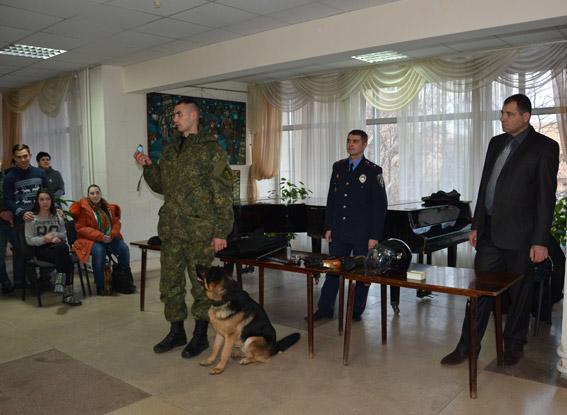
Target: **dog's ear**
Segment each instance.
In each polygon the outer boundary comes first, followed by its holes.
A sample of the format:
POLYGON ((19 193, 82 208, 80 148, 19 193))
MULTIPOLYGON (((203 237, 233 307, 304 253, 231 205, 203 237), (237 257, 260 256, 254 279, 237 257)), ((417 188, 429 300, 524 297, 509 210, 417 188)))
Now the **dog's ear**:
POLYGON ((200 265, 196 265, 196 269, 197 277, 198 281, 202 284, 204 284, 206 280, 207 275, 209 271, 209 268, 200 265))

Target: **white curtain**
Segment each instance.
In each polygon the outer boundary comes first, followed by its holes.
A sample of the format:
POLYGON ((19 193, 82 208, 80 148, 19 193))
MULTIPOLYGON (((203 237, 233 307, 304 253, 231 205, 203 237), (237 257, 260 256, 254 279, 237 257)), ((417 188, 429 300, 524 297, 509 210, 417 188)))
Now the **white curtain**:
POLYGON ((363 69, 314 76, 300 77, 285 81, 271 82, 262 85, 265 97, 274 106, 286 111, 293 111, 305 106, 309 101, 328 102, 342 100, 360 91, 369 104, 378 109, 386 111, 398 110, 409 104, 419 93, 425 84, 432 84, 455 91, 468 91, 488 86, 494 81, 513 87, 518 85, 518 80, 515 74, 519 72, 530 72, 530 76, 525 79, 526 88, 532 88, 545 84, 552 78, 558 76, 567 65, 567 42, 517 48, 512 48, 493 52, 476 54, 466 57, 433 58, 397 63, 380 64, 363 69))
MULTIPOLYGON (((398 113, 399 172, 397 177, 393 175, 394 188, 399 194, 399 200, 415 200, 441 190, 448 192, 454 189, 461 193, 461 200, 471 201, 471 210, 474 210, 484 159, 490 138, 500 132, 499 111, 504 99, 518 91, 496 82, 474 90, 459 90, 460 86, 452 80, 439 85, 426 84, 413 101, 398 113)), ((458 250, 458 266, 472 267, 472 251, 468 244, 460 244, 458 250)), ((442 251, 434 253, 434 263, 444 264, 446 252, 442 251)))
POLYGON ((44 151, 50 154, 52 167, 60 172, 65 183, 65 192, 64 199, 76 200, 82 196, 81 163, 80 158, 82 137, 80 95, 80 90, 77 77, 72 78, 67 93, 60 106, 59 111, 51 116, 46 115, 41 108, 37 99, 22 113, 22 142, 28 145, 32 152, 32 164, 36 166, 35 157, 39 151, 44 151))

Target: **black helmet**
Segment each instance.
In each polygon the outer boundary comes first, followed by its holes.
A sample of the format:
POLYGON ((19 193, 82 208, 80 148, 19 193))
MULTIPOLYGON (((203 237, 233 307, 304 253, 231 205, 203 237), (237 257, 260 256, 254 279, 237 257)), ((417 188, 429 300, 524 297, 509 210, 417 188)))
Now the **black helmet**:
POLYGON ((387 271, 406 272, 410 265, 412 258, 411 250, 405 242, 399 239, 392 238, 377 244, 374 248, 369 251, 366 258, 366 270, 374 270, 379 273, 384 273, 387 271))

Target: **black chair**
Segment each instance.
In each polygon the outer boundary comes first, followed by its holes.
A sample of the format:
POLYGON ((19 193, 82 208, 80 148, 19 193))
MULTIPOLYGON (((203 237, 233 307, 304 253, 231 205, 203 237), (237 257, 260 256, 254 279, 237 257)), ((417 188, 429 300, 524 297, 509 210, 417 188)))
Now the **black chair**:
POLYGON ((37 298, 37 306, 42 308, 41 293, 44 290, 51 290, 51 285, 48 278, 45 278, 55 269, 55 265, 50 262, 38 260, 35 256, 34 248, 25 243, 25 238, 22 230, 18 236, 19 241, 18 242, 24 258, 24 277, 27 282, 25 281, 22 287, 22 301, 26 301, 26 289, 29 281, 29 287, 34 291, 37 298))
POLYGON ((77 238, 77 235, 74 220, 65 220, 65 226, 67 235, 68 243, 70 247, 71 260, 74 266, 76 266, 78 272, 82 290, 83 298, 86 298, 86 292, 84 283, 83 278, 83 271, 84 271, 86 279, 88 294, 90 297, 92 295, 92 291, 89 279, 89 272, 86 264, 82 264, 74 251, 73 245, 77 238))
MULTIPOLYGON (((49 274, 55 267, 55 265, 46 261, 38 260, 35 256, 34 248, 24 243, 23 251, 24 249, 25 276, 37 297, 38 306, 42 307, 41 293, 44 288, 51 289, 49 282, 44 276, 49 274)), ((76 234, 74 222, 70 221, 65 223, 71 259, 73 266, 77 266, 82 292, 83 298, 87 298, 83 276, 83 270, 80 261, 72 249, 72 244, 76 239, 76 234)), ((89 296, 93 294, 92 293, 88 277, 88 272, 85 264, 84 269, 86 273, 89 296)), ((22 301, 26 300, 26 286, 24 285, 22 292, 22 301)))

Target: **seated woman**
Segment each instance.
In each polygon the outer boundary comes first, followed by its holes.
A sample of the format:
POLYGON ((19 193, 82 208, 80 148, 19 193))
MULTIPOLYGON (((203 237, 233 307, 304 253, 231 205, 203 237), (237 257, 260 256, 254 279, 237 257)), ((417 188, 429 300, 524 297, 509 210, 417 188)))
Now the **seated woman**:
POLYGON ((82 301, 75 299, 73 292, 73 266, 67 242, 67 238, 64 220, 57 212, 52 196, 47 189, 41 189, 37 192, 35 203, 32 209, 33 220, 25 223, 25 237, 27 245, 35 247, 35 254, 38 259, 49 262, 55 265, 55 283, 54 292, 63 294, 63 303, 72 306, 80 306, 82 301))
POLYGON ((100 186, 93 184, 88 187, 88 196, 71 205, 70 212, 74 219, 77 233, 77 239, 73 246, 80 261, 86 263, 91 255, 93 271, 97 289, 97 295, 104 295, 104 271, 107 249, 118 257, 118 265, 124 269, 129 269, 130 263, 129 249, 121 236, 120 210, 119 206, 109 203, 102 198, 100 186))

